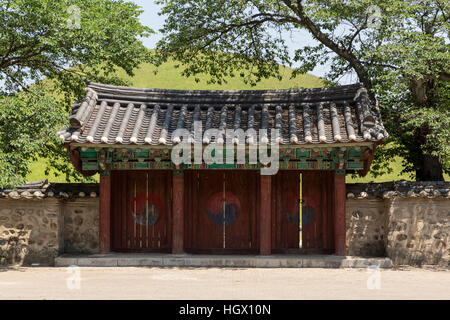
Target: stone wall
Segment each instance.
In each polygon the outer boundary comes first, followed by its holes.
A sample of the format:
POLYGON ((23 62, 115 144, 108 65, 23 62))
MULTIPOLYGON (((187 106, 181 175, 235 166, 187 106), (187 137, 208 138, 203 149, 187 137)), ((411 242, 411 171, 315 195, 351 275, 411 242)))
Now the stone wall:
POLYGON ((347 250, 349 255, 372 256, 387 256, 392 259, 394 265, 438 265, 446 267, 450 267, 450 183, 441 182, 437 183, 430 182, 420 183, 400 181, 394 183, 372 184, 347 184, 346 216, 347 230, 347 250))
POLYGON ((78 199, 64 200, 52 198, 40 199, 42 200, 28 199, 0 199, 0 265, 29 265, 35 263, 42 265, 52 265, 55 257, 62 253, 98 253, 98 199, 78 199))
POLYGON ((347 199, 346 215, 347 231, 346 237, 348 255, 361 256, 389 256, 395 265, 433 265, 450 266, 450 199, 392 198, 394 199, 347 199))
POLYGON ((354 256, 385 256, 387 218, 386 206, 384 201, 379 199, 359 200, 349 199, 346 203, 346 224, 347 230, 346 234, 347 254, 354 256))
POLYGON ((54 257, 63 252, 62 233, 62 219, 61 204, 57 199, 35 200, 11 200, 0 199, 0 265, 28 264, 36 263, 45 264, 52 264, 54 257))
MULTIPOLYGON (((419 265, 431 264, 449 267, 450 261, 450 183, 425 183, 398 182, 377 184, 347 184, 346 216, 347 230, 346 242, 348 255, 361 256, 389 256, 395 265, 419 265)), ((62 253, 98 253, 98 185, 86 184, 49 184, 45 182, 30 184, 15 191, 3 190, 0 194, 0 265, 23 264, 31 264, 52 265, 56 256, 62 253)))
POLYGON ((28 265, 32 264, 53 265, 55 257, 62 253, 67 252, 93 253, 98 252, 98 184, 50 184, 46 181, 37 181, 28 183, 14 190, 4 190, 0 192, 0 265, 28 265))
POLYGON ((388 201, 389 203, 386 254, 397 264, 422 265, 424 264, 433 265, 450 266, 450 199, 407 199, 395 198, 388 201))
POLYGON ((98 199, 86 198, 88 199, 79 199, 67 201, 64 206, 64 232, 63 236, 64 242, 64 252, 69 253, 98 253, 98 234, 99 216, 98 211, 99 203, 98 199))

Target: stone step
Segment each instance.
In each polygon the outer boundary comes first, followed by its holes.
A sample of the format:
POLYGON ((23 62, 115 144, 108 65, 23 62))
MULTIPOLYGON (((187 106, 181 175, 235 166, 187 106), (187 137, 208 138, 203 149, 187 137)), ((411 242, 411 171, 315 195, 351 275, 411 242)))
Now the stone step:
POLYGON ((139 254, 131 253, 127 254, 117 253, 109 254, 75 255, 64 255, 60 256, 55 259, 55 266, 60 267, 74 266, 89 267, 196 267, 227 267, 250 268, 366 268, 370 267, 387 268, 392 268, 392 261, 388 258, 368 258, 348 256, 322 255, 273 255, 269 256, 247 255, 195 255, 185 254, 181 255, 169 254, 139 254))

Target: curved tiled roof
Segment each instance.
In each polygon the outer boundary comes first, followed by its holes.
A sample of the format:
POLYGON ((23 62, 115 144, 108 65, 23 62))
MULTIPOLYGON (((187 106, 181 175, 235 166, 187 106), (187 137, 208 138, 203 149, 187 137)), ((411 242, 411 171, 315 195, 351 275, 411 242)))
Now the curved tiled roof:
POLYGON ((176 129, 183 128, 193 133, 193 121, 201 121, 203 131, 210 129, 218 129, 222 132, 227 129, 267 129, 270 138, 270 129, 280 129, 281 135, 278 142, 285 145, 351 142, 376 142, 388 136, 380 117, 377 107, 369 98, 366 89, 360 84, 324 88, 279 90, 249 90, 241 91, 145 89, 113 86, 88 82, 85 98, 74 104, 69 120, 70 126, 61 130, 58 134, 65 143, 159 145, 172 145, 180 140, 172 135, 176 129))
POLYGON ((95 183, 49 183, 47 179, 39 181, 28 182, 25 184, 14 189, 0 189, 0 199, 40 199, 51 198, 64 199, 87 198, 97 198, 99 194, 99 186, 95 183))
MULTIPOLYGON (((381 198, 387 199, 396 197, 405 198, 419 198, 428 199, 433 198, 450 199, 450 182, 439 181, 434 182, 395 181, 397 182, 373 183, 346 183, 347 198, 357 200, 381 198)), ((65 200, 69 199, 98 198, 99 194, 99 185, 96 183, 50 183, 46 180, 30 182, 18 187, 14 190, 10 189, 0 190, 0 199, 38 199, 53 198, 65 200)))
POLYGON ((396 197, 405 198, 450 198, 450 182, 440 181, 434 181, 422 182, 399 180, 401 181, 378 183, 352 183, 346 184, 347 199, 359 199, 382 198, 388 199, 396 197))

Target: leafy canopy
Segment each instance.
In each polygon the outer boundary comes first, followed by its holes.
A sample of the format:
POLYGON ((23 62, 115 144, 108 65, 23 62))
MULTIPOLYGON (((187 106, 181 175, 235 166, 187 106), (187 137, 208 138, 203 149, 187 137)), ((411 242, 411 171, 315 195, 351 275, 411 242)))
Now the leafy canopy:
POLYGON ((120 81, 110 77, 118 66, 132 76, 134 69, 144 60, 148 59, 148 50, 142 45, 141 38, 146 37, 154 31, 139 23, 139 15, 143 12, 136 4, 119 0, 0 0, 0 20, 2 24, 0 31, 0 80, 4 82, 4 90, 15 91, 23 88, 31 82, 47 78, 56 80, 56 86, 66 93, 82 94, 83 80, 87 78, 100 81, 120 81))
POLYGON ((80 178, 69 163, 67 151, 55 137, 57 131, 64 123, 74 99, 83 96, 84 80, 88 80, 114 84, 126 84, 114 75, 114 71, 120 67, 129 75, 133 75, 133 70, 143 62, 150 61, 149 53, 140 40, 154 32, 140 23, 139 18, 142 11, 136 4, 119 0, 0 0, 0 125, 0 169, 2 173, 0 187, 9 186, 20 183, 27 172, 27 166, 35 157, 40 156, 48 159, 48 170, 56 169, 65 173, 67 177, 72 176, 80 178))
POLYGON ((183 75, 190 76, 205 72, 210 74, 210 82, 219 83, 224 81, 226 76, 240 76, 250 83, 256 83, 263 78, 280 76, 278 64, 297 65, 293 76, 311 71, 318 65, 330 62, 331 68, 326 77, 333 84, 347 74, 353 74, 369 89, 373 98, 377 98, 386 127, 391 134, 389 147, 381 147, 371 171, 376 175, 387 171, 387 163, 396 155, 403 156, 407 162, 405 172, 415 172, 417 179, 442 179, 442 171, 450 172, 449 153, 450 135, 448 123, 449 111, 450 50, 449 45, 449 1, 437 0, 408 1, 400 0, 283 0, 279 1, 271 0, 156 0, 163 7, 160 14, 167 16, 162 32, 164 37, 159 41, 157 58, 162 62, 172 58, 183 63, 183 75), (283 32, 305 28, 318 42, 298 49, 290 55, 283 32))
POLYGON ((21 92, 14 95, 7 96, 1 99, 0 108, 0 126, 1 130, 0 139, 0 180, 0 186, 12 186, 17 185, 23 182, 23 178, 28 172, 28 162, 23 159, 33 160, 49 142, 58 143, 55 133, 55 129, 54 124, 64 121, 64 114, 59 106, 54 99, 45 95, 43 90, 37 86, 30 93, 21 92))

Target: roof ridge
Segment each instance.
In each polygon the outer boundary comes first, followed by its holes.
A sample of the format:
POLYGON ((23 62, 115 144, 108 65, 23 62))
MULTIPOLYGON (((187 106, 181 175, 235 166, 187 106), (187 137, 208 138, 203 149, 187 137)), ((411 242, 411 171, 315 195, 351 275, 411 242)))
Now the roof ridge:
POLYGON ((139 93, 173 93, 184 94, 188 93, 203 94, 213 93, 217 94, 221 93, 228 94, 249 94, 272 93, 314 93, 327 92, 340 91, 340 92, 348 90, 355 91, 364 87, 362 83, 357 83, 337 86, 309 88, 272 89, 251 89, 229 90, 216 90, 218 89, 210 90, 196 90, 174 89, 152 88, 143 88, 127 86, 119 86, 86 81, 87 87, 100 94, 104 90, 119 90, 128 92, 139 93))

